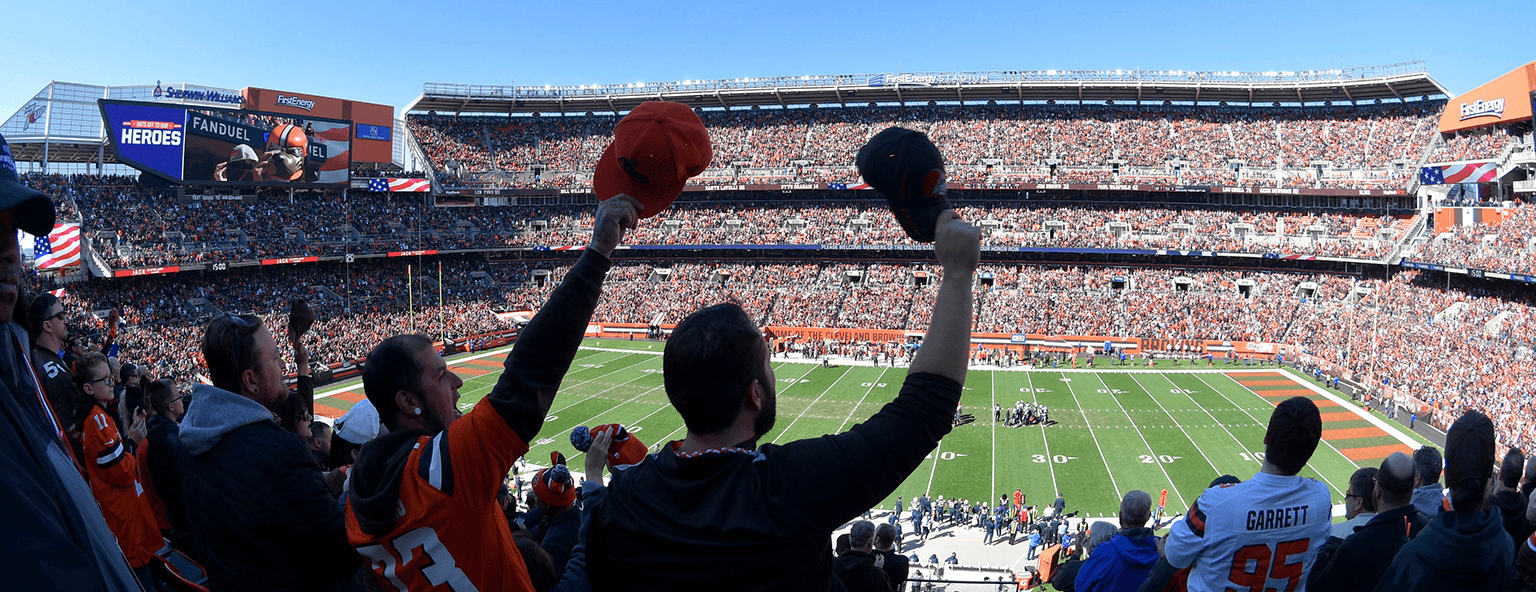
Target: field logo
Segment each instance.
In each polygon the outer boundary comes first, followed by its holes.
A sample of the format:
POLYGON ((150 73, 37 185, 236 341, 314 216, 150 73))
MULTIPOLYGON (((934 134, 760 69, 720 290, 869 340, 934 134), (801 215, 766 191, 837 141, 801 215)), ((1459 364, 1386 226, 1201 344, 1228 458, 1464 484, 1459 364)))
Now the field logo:
POLYGON ((311 112, 315 105, 315 101, 303 99, 297 96, 286 96, 279 94, 276 100, 277 105, 304 109, 311 112))
POLYGON ((1505 106, 1505 98, 1498 98, 1486 101, 1479 99, 1471 103, 1462 103, 1460 107, 1461 115, 1460 120, 1466 120, 1481 117, 1494 116, 1492 117, 1501 118, 1503 114, 1505 106))

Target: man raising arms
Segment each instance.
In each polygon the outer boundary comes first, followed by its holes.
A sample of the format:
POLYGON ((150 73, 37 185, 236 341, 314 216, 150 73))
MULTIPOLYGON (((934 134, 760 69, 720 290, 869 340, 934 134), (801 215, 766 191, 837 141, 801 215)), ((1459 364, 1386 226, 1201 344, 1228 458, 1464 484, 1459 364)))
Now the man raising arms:
POLYGON ((370 351, 364 371, 364 392, 391 433, 367 443, 352 470, 352 489, 344 495, 348 540, 367 561, 381 587, 387 590, 476 590, 534 590, 497 498, 498 492, 515 459, 527 452, 543 423, 561 381, 574 358, 583 333, 595 309, 613 249, 618 245, 625 229, 635 228, 641 204, 622 194, 599 204, 591 243, 544 306, 522 332, 493 391, 465 415, 456 408, 462 381, 449 369, 424 335, 402 335, 389 338, 370 351))
POLYGON ((669 340, 663 357, 665 391, 686 424, 686 439, 664 444, 644 462, 616 472, 606 494, 595 498, 587 548, 588 568, 594 590, 829 590, 832 586, 831 532, 892 493, 949 431, 966 372, 972 312, 971 286, 979 255, 979 231, 949 210, 938 214, 935 251, 944 271, 928 335, 913 361, 900 395, 867 421, 844 433, 777 445, 757 443, 775 425, 775 379, 763 334, 738 305, 723 304, 701 309, 680 322, 669 340))

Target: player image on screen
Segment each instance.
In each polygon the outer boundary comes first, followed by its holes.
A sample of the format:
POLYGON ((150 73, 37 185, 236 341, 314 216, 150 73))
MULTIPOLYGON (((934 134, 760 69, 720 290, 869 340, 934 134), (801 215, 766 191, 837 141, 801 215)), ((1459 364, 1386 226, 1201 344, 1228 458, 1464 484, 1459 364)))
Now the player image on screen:
POLYGON ((269 183, 311 185, 347 183, 350 163, 350 123, 250 112, 207 109, 188 109, 186 117, 187 127, 183 182, 269 183))
POLYGON ((313 182, 317 176, 316 171, 309 169, 306 165, 308 159, 309 139, 304 130, 293 124, 280 124, 270 132, 260 168, 264 175, 271 180, 297 182, 313 182))
POLYGON ((262 181, 267 179, 257 165, 258 161, 256 153, 248 144, 238 144, 232 151, 229 161, 216 165, 213 177, 215 181, 262 181))

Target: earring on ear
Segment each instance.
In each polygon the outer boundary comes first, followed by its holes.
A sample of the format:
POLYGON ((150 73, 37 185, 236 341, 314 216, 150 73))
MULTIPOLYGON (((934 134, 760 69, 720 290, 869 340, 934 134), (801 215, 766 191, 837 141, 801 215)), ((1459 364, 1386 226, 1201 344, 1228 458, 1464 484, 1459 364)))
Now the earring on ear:
POLYGON ((419 416, 422 412, 421 407, 420 409, 419 407, 414 409, 414 414, 419 416))

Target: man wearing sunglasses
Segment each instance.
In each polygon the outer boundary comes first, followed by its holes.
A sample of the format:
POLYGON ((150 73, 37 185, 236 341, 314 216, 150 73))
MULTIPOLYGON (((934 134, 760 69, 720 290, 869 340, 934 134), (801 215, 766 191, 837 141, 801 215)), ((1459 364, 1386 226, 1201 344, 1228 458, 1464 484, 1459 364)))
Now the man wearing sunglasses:
MULTIPOLYGON (((32 337, 32 363, 34 371, 55 412, 67 423, 77 412, 76 406, 80 393, 68 363, 59 356, 69 335, 65 317, 66 311, 57 297, 47 292, 42 292, 32 297, 27 306, 30 333, 32 337)), ((70 437, 78 454, 79 448, 78 433, 71 433, 70 437)))
POLYGON ((0 476, 0 508, 5 508, 5 518, 0 521, 0 540, 8 541, 5 553, 0 553, 0 573, 4 573, 6 590, 98 590, 135 591, 141 589, 71 455, 67 452, 62 425, 30 370, 26 329, 17 321, 27 310, 21 303, 21 258, 16 229, 38 236, 47 236, 54 224, 53 206, 46 195, 21 183, 7 144, 0 136, 0 476))
POLYGON ((341 509, 330 495, 308 448, 280 424, 275 412, 289 396, 276 340, 259 316, 225 314, 213 319, 205 330, 201 349, 212 385, 197 384, 179 430, 178 466, 189 527, 204 549, 212 589, 225 591, 322 589, 352 578, 361 564, 347 542, 341 509))

